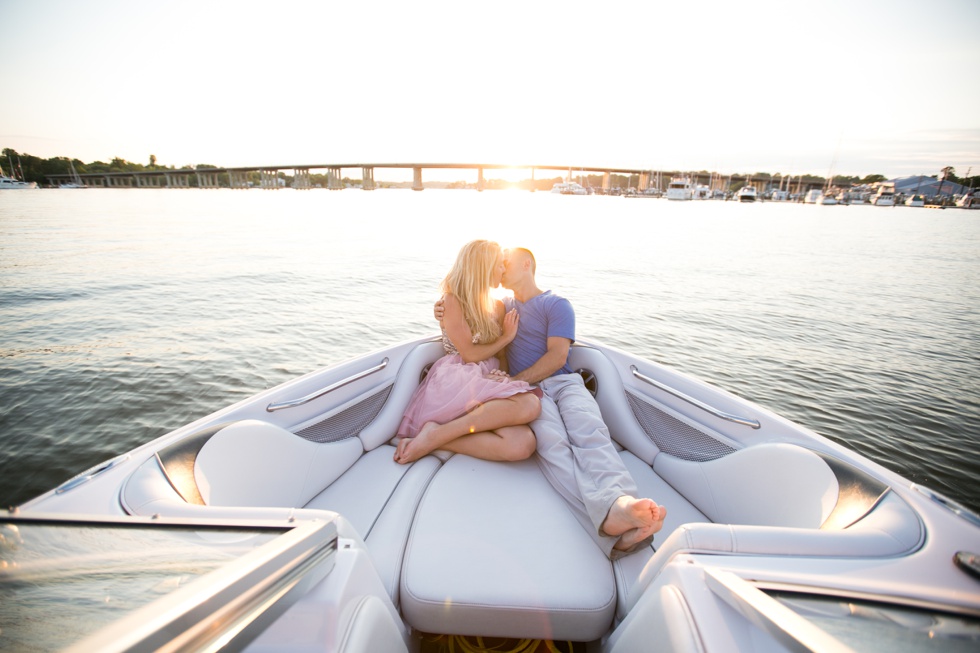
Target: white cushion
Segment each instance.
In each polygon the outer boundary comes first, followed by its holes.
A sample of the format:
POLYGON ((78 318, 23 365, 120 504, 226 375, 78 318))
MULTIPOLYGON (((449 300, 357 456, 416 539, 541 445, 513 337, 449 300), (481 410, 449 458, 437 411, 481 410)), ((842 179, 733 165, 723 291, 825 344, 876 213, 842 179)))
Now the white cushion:
POLYGON ((395 605, 399 605, 398 586, 402 565, 403 554, 417 507, 426 487, 441 464, 433 456, 426 456, 410 465, 399 465, 392 460, 396 448, 384 445, 366 453, 340 478, 306 505, 307 508, 335 511, 347 517, 364 539, 379 575, 395 605))
POLYGON ((364 451, 359 439, 351 438, 334 443, 315 443, 268 423, 256 420, 244 420, 233 424, 218 432, 207 441, 196 458, 194 474, 201 495, 208 506, 301 507, 350 467, 364 451))
POLYGON ((611 626, 616 603, 616 589, 610 562, 540 472, 534 459, 511 463, 488 462, 457 454, 444 464, 430 484, 421 503, 406 551, 401 584, 401 609, 409 624, 422 632, 581 641, 598 640, 611 626))
POLYGON ((653 470, 675 488, 714 523, 809 528, 819 528, 834 509, 839 495, 839 486, 835 474, 820 456, 799 446, 781 443, 767 443, 746 448, 718 459, 704 462, 687 461, 664 453, 659 454, 654 461, 653 470))

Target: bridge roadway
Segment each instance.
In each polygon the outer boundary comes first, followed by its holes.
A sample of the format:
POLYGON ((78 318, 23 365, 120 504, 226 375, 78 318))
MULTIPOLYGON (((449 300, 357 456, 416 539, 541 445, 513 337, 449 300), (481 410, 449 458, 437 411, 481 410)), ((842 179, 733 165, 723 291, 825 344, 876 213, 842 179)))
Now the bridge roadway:
MULTIPOLYGON (((689 177, 694 185, 706 185, 712 190, 726 190, 733 182, 747 182, 763 192, 768 184, 786 181, 778 177, 747 175, 735 175, 723 176, 717 173, 696 173, 588 166, 522 165, 483 163, 333 163, 319 164, 201 168, 88 173, 77 175, 86 186, 121 188, 129 187, 152 188, 190 188, 190 177, 195 176, 198 188, 249 188, 247 173, 260 173, 260 188, 280 189, 278 174, 282 171, 293 171, 293 188, 312 188, 309 175, 310 170, 327 170, 328 189, 342 190, 342 169, 361 169, 362 189, 371 190, 375 189, 374 169, 413 169, 413 190, 423 190, 422 170, 457 169, 476 170, 478 174, 477 190, 485 189, 484 170, 529 170, 533 181, 536 170, 561 171, 566 172, 566 181, 577 175, 603 174, 602 189, 609 190, 611 174, 635 175, 639 177, 639 190, 650 188, 652 180, 659 189, 664 190, 672 177, 689 177), (227 184, 222 183, 221 175, 227 175, 227 184)), ((51 186, 74 181, 71 174, 46 175, 51 186)), ((796 192, 805 192, 812 187, 821 187, 822 183, 809 183, 798 180, 790 183, 796 192)))

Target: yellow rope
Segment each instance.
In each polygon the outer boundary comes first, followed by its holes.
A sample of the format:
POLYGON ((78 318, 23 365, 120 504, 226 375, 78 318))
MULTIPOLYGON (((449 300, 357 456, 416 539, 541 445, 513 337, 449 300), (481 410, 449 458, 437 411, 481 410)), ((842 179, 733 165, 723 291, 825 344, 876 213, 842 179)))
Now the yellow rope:
MULTIPOLYGON (((564 653, 550 640, 538 640, 527 638, 519 640, 514 645, 513 640, 504 640, 492 646, 487 644, 482 636, 473 638, 460 635, 433 635, 428 641, 434 644, 441 643, 440 650, 450 653, 478 653, 536 653, 543 644, 548 653, 564 653), (511 644, 513 648, 502 648, 511 644)), ((567 642, 568 646, 567 651, 572 652, 572 642, 567 642)))

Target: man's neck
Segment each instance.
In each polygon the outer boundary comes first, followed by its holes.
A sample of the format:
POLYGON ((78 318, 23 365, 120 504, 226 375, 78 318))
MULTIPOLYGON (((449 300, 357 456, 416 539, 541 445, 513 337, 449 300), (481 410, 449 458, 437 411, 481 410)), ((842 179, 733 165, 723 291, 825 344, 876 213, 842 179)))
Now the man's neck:
POLYGON ((543 291, 536 286, 533 282, 512 289, 516 300, 522 303, 525 303, 534 297, 543 293, 543 291))

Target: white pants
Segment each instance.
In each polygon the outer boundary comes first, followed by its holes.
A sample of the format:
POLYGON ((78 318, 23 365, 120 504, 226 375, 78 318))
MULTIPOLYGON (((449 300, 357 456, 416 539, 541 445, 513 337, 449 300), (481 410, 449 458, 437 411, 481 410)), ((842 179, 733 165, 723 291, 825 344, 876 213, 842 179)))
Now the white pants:
POLYGON ((575 515, 608 557, 615 559, 650 545, 651 537, 625 552, 612 549, 620 537, 606 536, 600 528, 614 502, 624 494, 636 498, 638 488, 613 444, 597 403, 585 386, 581 376, 574 373, 549 377, 540 383, 544 396, 541 401, 541 415, 531 425, 537 440, 538 465, 551 484, 563 497, 575 515))

